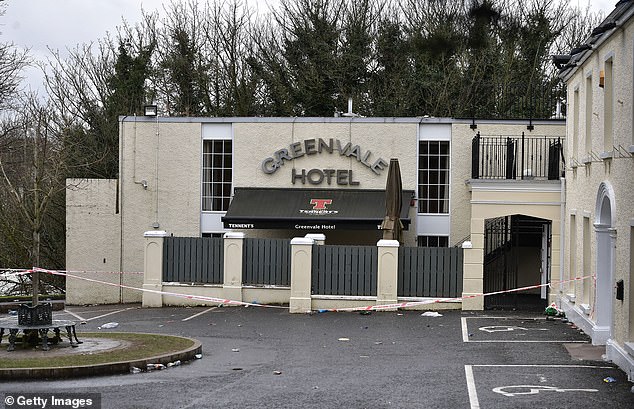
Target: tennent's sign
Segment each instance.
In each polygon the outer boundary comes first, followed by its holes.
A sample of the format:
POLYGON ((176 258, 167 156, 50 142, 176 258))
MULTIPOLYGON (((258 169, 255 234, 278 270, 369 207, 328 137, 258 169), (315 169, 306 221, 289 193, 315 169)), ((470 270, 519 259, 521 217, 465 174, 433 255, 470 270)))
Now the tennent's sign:
MULTIPOLYGON (((388 162, 381 158, 374 159, 371 150, 364 151, 359 145, 353 145, 350 141, 343 146, 340 140, 331 138, 327 139, 320 138, 316 139, 307 139, 301 142, 292 143, 288 148, 277 150, 272 156, 265 159, 261 165, 262 171, 267 174, 273 174, 286 163, 301 157, 319 154, 325 152, 330 154, 337 153, 341 156, 355 159, 378 175, 388 166, 388 162)), ((358 181, 353 178, 352 170, 344 169, 303 169, 299 170, 293 169, 291 176, 292 184, 300 183, 305 184, 319 185, 325 182, 329 185, 333 184, 342 185, 359 185, 358 181)))

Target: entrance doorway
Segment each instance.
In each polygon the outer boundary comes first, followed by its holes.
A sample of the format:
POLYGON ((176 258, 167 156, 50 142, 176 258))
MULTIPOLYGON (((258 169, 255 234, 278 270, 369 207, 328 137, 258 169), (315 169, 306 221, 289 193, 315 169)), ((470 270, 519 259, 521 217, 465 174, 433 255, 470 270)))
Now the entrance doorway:
POLYGON ((597 197, 595 229, 596 239, 596 289, 595 320, 596 331, 603 333, 606 340, 612 335, 613 291, 613 282, 615 263, 615 255, 614 250, 616 238, 616 232, 614 228, 614 194, 610 185, 606 183, 601 183, 597 197))
POLYGON ((485 309, 536 311, 543 311, 546 306, 548 297, 547 286, 538 287, 538 285, 547 283, 550 277, 551 257, 551 221, 523 215, 512 215, 485 220, 484 274, 484 293, 503 292, 495 295, 486 296, 484 302, 485 309), (519 292, 504 292, 510 290, 529 286, 537 287, 519 292))

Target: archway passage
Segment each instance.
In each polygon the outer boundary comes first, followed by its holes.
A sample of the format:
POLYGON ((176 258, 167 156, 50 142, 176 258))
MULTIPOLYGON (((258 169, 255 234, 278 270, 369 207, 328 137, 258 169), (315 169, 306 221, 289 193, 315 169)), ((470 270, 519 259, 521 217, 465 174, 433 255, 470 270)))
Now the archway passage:
POLYGON ((485 297, 484 303, 485 309, 533 311, 543 311, 547 303, 547 287, 538 285, 547 283, 550 276, 551 256, 551 221, 523 215, 512 215, 485 220, 484 277, 484 294, 502 292, 485 297), (519 292, 508 291, 529 286, 536 286, 531 289, 519 292))

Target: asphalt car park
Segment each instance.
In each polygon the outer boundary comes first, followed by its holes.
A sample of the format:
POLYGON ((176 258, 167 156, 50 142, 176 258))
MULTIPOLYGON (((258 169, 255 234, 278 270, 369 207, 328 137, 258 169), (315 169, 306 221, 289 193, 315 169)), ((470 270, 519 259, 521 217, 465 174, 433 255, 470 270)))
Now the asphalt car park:
POLYGON ((494 315, 490 316, 461 317, 464 342, 485 342, 496 343, 523 342, 527 343, 531 342, 542 343, 548 342, 559 343, 589 343, 588 337, 566 320, 556 319, 547 319, 543 316, 539 317, 500 316, 494 315))
POLYGON ((204 307, 170 307, 147 309, 134 305, 110 305, 106 306, 76 306, 54 313, 56 319, 72 319, 79 322, 78 332, 113 331, 172 334, 196 338, 203 343, 203 358, 166 370, 133 374, 62 380, 9 381, 2 384, 0 391, 6 394, 33 391, 100 393, 102 408, 426 408, 585 407, 634 408, 634 392, 624 373, 607 361, 570 356, 570 346, 592 347, 587 336, 568 323, 533 314, 442 311, 440 317, 423 317, 420 311, 388 311, 369 314, 341 313, 290 314, 284 308, 204 307), (116 328, 106 328, 106 323, 117 323, 116 328))

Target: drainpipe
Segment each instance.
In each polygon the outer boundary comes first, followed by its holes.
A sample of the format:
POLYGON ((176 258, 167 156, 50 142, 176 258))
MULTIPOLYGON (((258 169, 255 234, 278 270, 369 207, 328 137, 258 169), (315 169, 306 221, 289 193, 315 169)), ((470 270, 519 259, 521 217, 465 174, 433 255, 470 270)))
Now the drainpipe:
MULTIPOLYGON (((567 222, 565 218, 566 216, 566 181, 565 177, 560 177, 561 185, 561 190, 560 197, 561 195, 560 216, 560 280, 564 278, 565 264, 565 259, 566 259, 564 250, 565 248, 565 225, 567 222)), ((560 282, 559 289, 561 299, 566 295, 564 290, 569 286, 569 282, 567 283, 560 282)), ((569 251, 573 251, 570 248, 569 251)))

